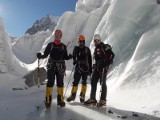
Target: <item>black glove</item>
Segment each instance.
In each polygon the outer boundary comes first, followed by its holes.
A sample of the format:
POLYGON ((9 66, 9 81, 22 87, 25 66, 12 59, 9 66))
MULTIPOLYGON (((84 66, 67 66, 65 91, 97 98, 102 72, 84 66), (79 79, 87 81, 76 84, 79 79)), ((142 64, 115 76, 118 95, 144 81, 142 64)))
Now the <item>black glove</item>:
POLYGON ((73 63, 73 65, 76 65, 78 62, 76 59, 73 63))
POLYGON ((68 55, 70 60, 71 59, 73 58, 73 55, 71 54, 68 55))
POLYGON ((90 67, 89 70, 89 74, 92 74, 92 67, 90 67))
POLYGON ((39 59, 43 58, 42 57, 41 53, 37 53, 37 58, 39 59))
POLYGON ((111 59, 110 64, 113 64, 113 60, 112 61, 111 59))
POLYGON ((96 64, 93 64, 92 69, 96 69, 96 64))

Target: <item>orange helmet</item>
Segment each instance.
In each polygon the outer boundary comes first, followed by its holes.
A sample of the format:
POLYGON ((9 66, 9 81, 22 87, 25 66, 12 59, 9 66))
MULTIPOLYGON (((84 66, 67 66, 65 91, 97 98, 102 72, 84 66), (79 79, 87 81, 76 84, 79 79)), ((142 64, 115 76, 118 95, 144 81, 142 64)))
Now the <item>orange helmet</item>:
POLYGON ((62 31, 58 29, 57 29, 54 34, 57 35, 62 35, 62 31))
POLYGON ((85 37, 82 35, 81 34, 78 38, 78 41, 85 41, 85 37))

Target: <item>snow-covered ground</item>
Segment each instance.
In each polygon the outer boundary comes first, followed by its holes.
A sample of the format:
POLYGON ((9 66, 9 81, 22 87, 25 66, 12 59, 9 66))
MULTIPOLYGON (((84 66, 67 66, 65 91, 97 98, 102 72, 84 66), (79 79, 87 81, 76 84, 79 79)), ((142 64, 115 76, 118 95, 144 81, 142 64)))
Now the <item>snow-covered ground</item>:
MULTIPOLYGON (((42 53, 48 42, 53 41, 53 35, 49 36, 44 42, 42 36, 32 36, 34 37, 33 41, 16 41, 14 42, 15 48, 12 48, 9 35, 6 33, 1 18, 0 21, 0 119, 3 120, 68 120, 116 120, 120 119, 133 120, 160 120, 160 80, 160 46, 159 48, 160 41, 160 33, 159 35, 160 27, 160 6, 156 4, 156 0, 131 0, 133 1, 125 0, 78 0, 75 10, 75 12, 66 12, 61 17, 56 28, 62 29, 63 33, 62 41, 66 44, 71 41, 68 47, 69 52, 72 52, 73 47, 77 44, 77 36, 83 34, 86 38, 86 45, 90 47, 93 53, 94 45, 92 40, 93 34, 98 33, 102 36, 102 40, 106 43, 109 43, 113 48, 115 55, 114 63, 110 68, 107 78, 108 91, 107 102, 107 107, 102 108, 92 107, 87 107, 79 103, 78 94, 75 102, 67 103, 65 108, 56 107, 56 88, 54 86, 52 106, 50 111, 46 111, 43 103, 45 96, 45 85, 43 85, 39 88, 36 86, 22 90, 13 91, 12 88, 26 88, 23 77, 28 71, 37 67, 37 60, 33 57, 26 57, 28 53, 33 55, 40 50, 42 53), (13 53, 12 50, 20 57, 17 59, 13 53), (39 112, 36 107, 36 106, 40 106, 39 112), (31 64, 25 64, 24 61, 31 64), (40 38, 40 42, 36 41, 40 38), (29 46, 29 50, 25 49, 29 46), (21 46, 17 45, 21 43, 21 46)), ((65 79, 65 98, 69 96, 73 78, 71 75, 72 65, 72 61, 67 61, 67 69, 65 79), (69 86, 67 87, 69 80, 71 80, 69 86)), ((90 83, 88 86, 86 99, 89 99, 90 89, 90 83)), ((99 85, 97 92, 97 100, 99 100, 100 87, 99 85)), ((88 84, 90 82, 90 78, 88 78, 88 84)), ((37 80, 35 77, 33 80, 37 80)))

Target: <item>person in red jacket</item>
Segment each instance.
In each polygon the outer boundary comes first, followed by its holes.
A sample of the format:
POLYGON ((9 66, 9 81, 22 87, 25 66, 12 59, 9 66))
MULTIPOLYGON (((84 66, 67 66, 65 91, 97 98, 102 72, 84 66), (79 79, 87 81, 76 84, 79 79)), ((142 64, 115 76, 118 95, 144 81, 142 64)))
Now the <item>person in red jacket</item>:
POLYGON ((93 72, 91 80, 91 88, 90 99, 89 99, 83 103, 85 104, 83 105, 96 105, 96 104, 99 106, 106 106, 107 89, 106 80, 107 73, 110 65, 111 64, 113 63, 114 56, 114 52, 113 54, 112 49, 110 45, 108 44, 103 44, 105 43, 101 42, 101 39, 99 35, 100 34, 95 34, 94 39, 95 46, 94 55, 95 63, 93 67, 93 72), (97 84, 100 79, 100 82, 102 91, 100 96, 100 100, 97 104, 96 96, 97 84))
POLYGON ((46 88, 46 98, 45 102, 46 108, 50 108, 52 100, 52 95, 53 87, 55 82, 55 78, 56 76, 57 90, 58 93, 57 98, 57 105, 61 105, 59 106, 63 107, 65 106, 64 97, 63 99, 64 85, 64 78, 66 66, 65 65, 65 60, 68 60, 72 58, 72 54, 68 55, 67 51, 67 47, 61 41, 62 35, 62 31, 58 29, 56 31, 55 29, 54 38, 55 38, 53 42, 48 43, 47 47, 46 47, 43 56, 41 53, 37 53, 37 57, 38 59, 42 59, 47 58, 48 54, 49 56, 49 58, 47 66, 47 78, 48 80, 46 88))

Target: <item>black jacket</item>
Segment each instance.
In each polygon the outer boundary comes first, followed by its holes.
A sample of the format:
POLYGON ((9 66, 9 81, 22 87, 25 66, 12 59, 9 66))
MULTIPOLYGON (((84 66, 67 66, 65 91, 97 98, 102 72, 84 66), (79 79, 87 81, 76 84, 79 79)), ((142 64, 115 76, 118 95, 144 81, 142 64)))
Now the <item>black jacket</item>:
POLYGON ((73 51, 73 61, 78 61, 76 62, 83 61, 87 61, 88 63, 88 65, 91 69, 92 65, 92 59, 91 52, 89 48, 85 46, 83 47, 76 46, 73 51))
POLYGON ((96 46, 94 52, 94 56, 96 63, 100 62, 104 65, 101 65, 105 67, 110 65, 111 64, 112 64, 114 57, 115 56, 110 45, 106 44, 105 45, 102 41, 100 44, 96 46))
POLYGON ((54 42, 50 42, 50 44, 49 42, 45 50, 43 56, 42 54, 41 58, 45 58, 49 55, 50 55, 50 59, 53 60, 69 60, 70 58, 68 55, 66 45, 65 45, 62 43, 58 45, 57 46, 54 42))

